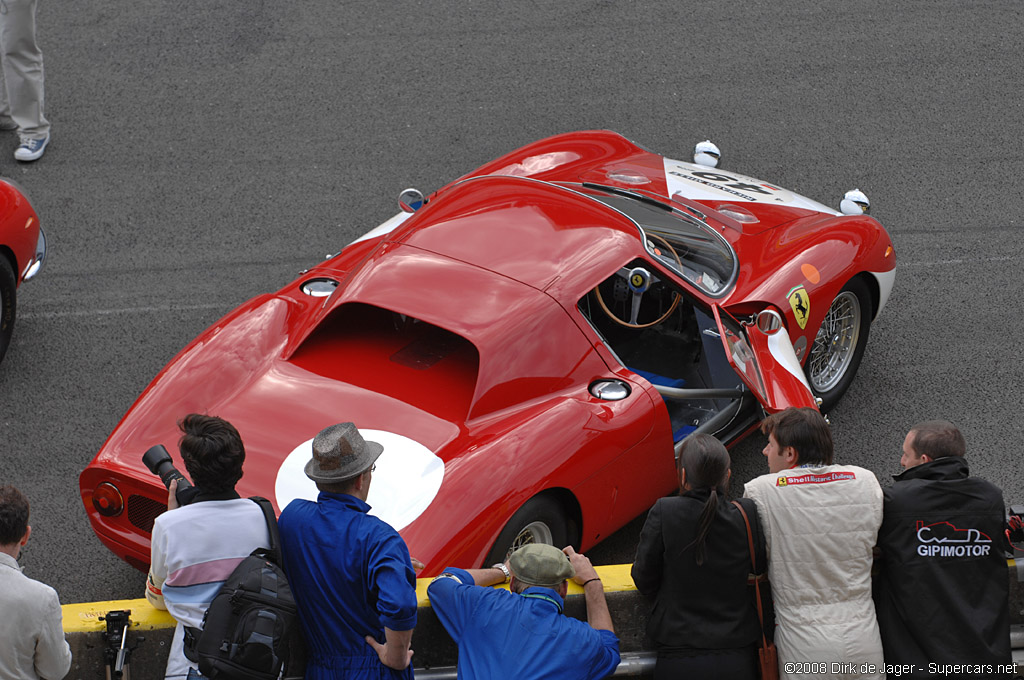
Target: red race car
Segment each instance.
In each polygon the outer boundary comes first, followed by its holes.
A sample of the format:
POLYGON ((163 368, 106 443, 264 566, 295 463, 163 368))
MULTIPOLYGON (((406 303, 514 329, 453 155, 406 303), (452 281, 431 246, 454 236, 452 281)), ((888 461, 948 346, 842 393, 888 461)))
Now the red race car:
POLYGON ((40 226, 38 217, 24 192, 12 180, 0 179, 0 361, 4 356, 9 346, 15 325, 17 306, 17 290, 20 284, 33 278, 41 269, 46 253, 45 236, 40 226))
POLYGON ((840 212, 763 181, 715 168, 719 151, 709 141, 699 145, 692 164, 655 155, 610 131, 587 131, 557 136, 523 147, 453 182, 426 198, 414 189, 401 193, 402 211, 278 292, 259 296, 227 315, 179 353, 142 394, 80 478, 81 496, 96 534, 114 553, 142 569, 148 564, 151 525, 165 507, 166 489, 141 463, 142 452, 157 444, 167 444, 179 469, 176 421, 191 411, 220 415, 240 429, 248 453, 239 493, 267 496, 281 509, 296 497, 316 498, 316 488, 302 473, 314 435, 330 424, 353 420, 368 438, 384 444, 370 492, 371 511, 398 528, 429 576, 450 563, 470 567, 499 562, 513 546, 534 540, 589 549, 675 488, 674 451, 690 433, 706 431, 731 444, 755 428, 762 415, 791 405, 830 408, 850 385, 864 351, 871 321, 884 305, 893 286, 895 259, 889 234, 866 213, 867 199, 857 190, 846 195, 840 212))

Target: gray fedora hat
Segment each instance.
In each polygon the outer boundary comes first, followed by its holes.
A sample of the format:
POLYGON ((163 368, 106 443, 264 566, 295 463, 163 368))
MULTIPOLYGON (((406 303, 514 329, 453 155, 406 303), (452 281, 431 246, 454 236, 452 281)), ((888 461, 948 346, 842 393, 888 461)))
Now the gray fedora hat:
POLYGON ((354 423, 346 422, 327 427, 314 438, 312 445, 313 456, 304 469, 306 475, 315 482, 330 483, 345 481, 354 478, 370 468, 383 451, 383 447, 380 443, 364 440, 354 423))

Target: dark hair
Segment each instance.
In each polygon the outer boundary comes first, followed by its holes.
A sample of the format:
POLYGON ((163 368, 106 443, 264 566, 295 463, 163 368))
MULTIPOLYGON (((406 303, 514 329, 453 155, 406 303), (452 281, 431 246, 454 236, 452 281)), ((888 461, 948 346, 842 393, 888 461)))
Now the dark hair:
POLYGON ((712 436, 704 434, 695 434, 687 438, 682 445, 677 462, 677 471, 686 470, 686 482, 693 490, 710 489, 710 493, 699 517, 696 538, 686 547, 695 546, 696 563, 702 566, 706 553, 706 539, 717 510, 720 496, 726 493, 727 476, 731 463, 729 453, 723 444, 712 436))
POLYGON ((781 448, 793 447, 797 454, 798 464, 832 464, 834 450, 831 432, 828 423, 817 409, 807 407, 801 408, 790 407, 780 412, 770 415, 761 422, 761 432, 769 436, 773 435, 781 448))
POLYGON ((0 490, 0 545, 7 546, 19 542, 25 535, 27 531, 30 507, 27 499, 15 486, 2 486, 0 490))
POLYGON ((183 434, 178 444, 186 469, 194 484, 203 491, 217 493, 232 490, 237 482, 242 476, 242 467, 245 457, 244 447, 238 431, 228 422, 218 417, 198 414, 188 414, 178 424, 183 434))
POLYGON ((913 434, 911 446, 918 457, 926 455, 933 459, 954 456, 963 456, 966 452, 966 443, 962 434, 955 425, 947 421, 941 420, 932 420, 919 423, 911 428, 913 434))

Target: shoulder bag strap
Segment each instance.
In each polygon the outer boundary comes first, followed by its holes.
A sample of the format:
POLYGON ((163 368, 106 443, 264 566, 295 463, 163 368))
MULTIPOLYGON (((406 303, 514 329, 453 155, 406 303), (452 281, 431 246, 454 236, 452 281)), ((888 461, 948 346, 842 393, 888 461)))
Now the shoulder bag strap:
POLYGON ((263 512, 270 539, 270 544, 268 548, 269 555, 276 565, 280 563, 280 542, 276 516, 270 501, 262 497, 254 496, 249 499, 258 504, 263 512))
MULTIPOLYGON (((733 503, 738 509, 744 520, 748 540, 748 544, 751 562, 751 575, 756 574, 755 552, 751 526, 748 516, 745 510, 739 502, 734 499, 733 503)), ((764 629, 764 620, 759 583, 759 578, 754 576, 755 596, 755 601, 762 634, 762 646, 767 647, 767 641, 764 629)))

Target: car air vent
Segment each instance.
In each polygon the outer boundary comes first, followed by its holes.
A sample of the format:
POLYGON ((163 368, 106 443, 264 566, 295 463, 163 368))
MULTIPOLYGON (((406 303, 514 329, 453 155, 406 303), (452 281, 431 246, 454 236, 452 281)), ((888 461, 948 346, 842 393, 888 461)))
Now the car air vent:
POLYGON ((126 514, 132 525, 147 533, 151 533, 155 519, 160 514, 166 510, 166 504, 140 495, 130 495, 126 504, 126 514))
POLYGON ((338 281, 327 278, 313 278, 301 284, 301 289, 304 293, 313 297, 328 297, 333 294, 338 285, 338 281))

